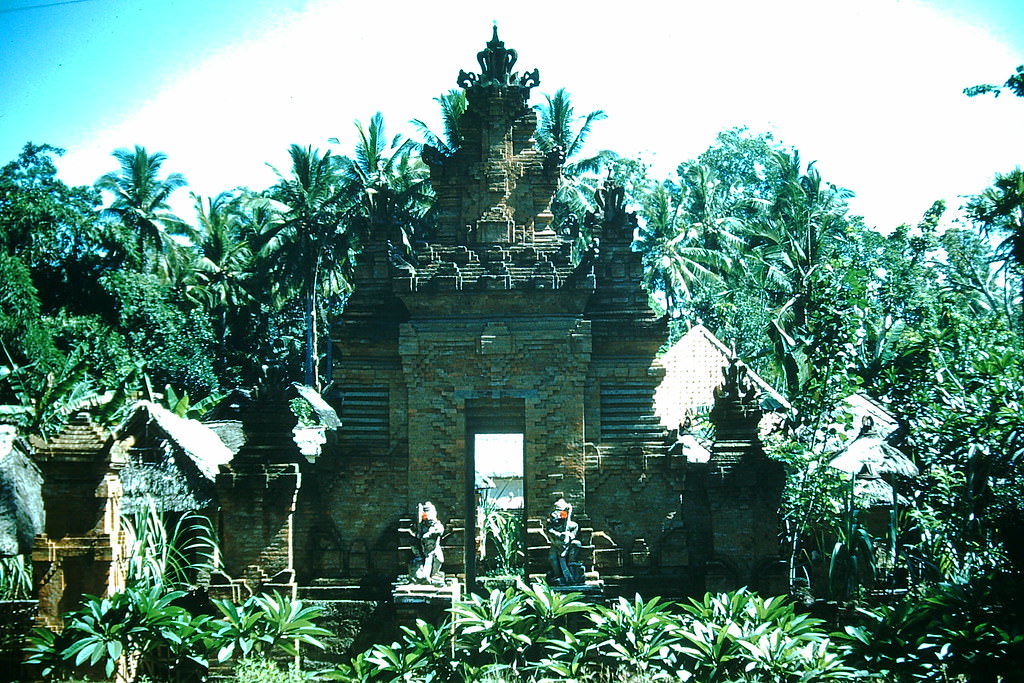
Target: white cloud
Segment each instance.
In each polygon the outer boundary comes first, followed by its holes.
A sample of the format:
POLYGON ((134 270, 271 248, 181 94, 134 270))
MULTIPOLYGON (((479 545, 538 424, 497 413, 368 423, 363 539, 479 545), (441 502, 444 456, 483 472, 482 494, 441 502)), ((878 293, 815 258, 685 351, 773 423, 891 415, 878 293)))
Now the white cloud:
POLYGON ((646 150, 660 175, 703 150, 719 130, 744 123, 755 130, 772 126, 786 143, 800 147, 805 159, 818 159, 825 176, 858 192, 855 208, 880 225, 915 219, 937 197, 979 190, 998 171, 1019 163, 1024 146, 1019 98, 968 99, 959 92, 964 86, 1008 74, 1019 58, 979 28, 950 20, 922 3, 866 0, 855 4, 804 0, 793 2, 687 2, 668 5, 641 0, 611 13, 577 3, 531 2, 509 5, 467 4, 456 11, 422 3, 312 3, 303 14, 283 16, 259 33, 234 41, 196 69, 96 131, 87 142, 70 150, 61 167, 70 182, 89 183, 112 166, 111 150, 136 143, 168 153, 167 170, 185 172, 194 191, 208 195, 240 184, 263 188, 274 181, 265 161, 285 168, 290 142, 328 148, 327 137, 339 136, 344 152, 354 145, 352 121, 382 110, 393 132, 409 131, 408 119, 433 115, 432 97, 452 87, 459 69, 475 68, 475 54, 489 37, 491 21, 497 18, 502 38, 520 53, 519 68, 541 68, 542 93, 564 86, 573 93, 579 113, 603 107, 610 117, 597 126, 592 145, 631 154, 646 150))

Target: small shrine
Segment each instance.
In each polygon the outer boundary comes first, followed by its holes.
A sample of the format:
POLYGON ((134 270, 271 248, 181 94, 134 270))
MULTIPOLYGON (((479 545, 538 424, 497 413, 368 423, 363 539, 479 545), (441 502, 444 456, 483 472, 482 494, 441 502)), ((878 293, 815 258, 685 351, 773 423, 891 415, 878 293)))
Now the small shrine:
POLYGON ((63 627, 62 615, 80 607, 82 596, 110 594, 124 587, 124 549, 121 539, 121 508, 122 488, 119 473, 124 464, 123 454, 110 448, 110 439, 86 412, 73 415, 62 432, 47 441, 34 443, 35 458, 43 477, 42 496, 46 514, 43 532, 36 536, 32 552, 34 591, 39 601, 37 624, 54 629, 63 627))

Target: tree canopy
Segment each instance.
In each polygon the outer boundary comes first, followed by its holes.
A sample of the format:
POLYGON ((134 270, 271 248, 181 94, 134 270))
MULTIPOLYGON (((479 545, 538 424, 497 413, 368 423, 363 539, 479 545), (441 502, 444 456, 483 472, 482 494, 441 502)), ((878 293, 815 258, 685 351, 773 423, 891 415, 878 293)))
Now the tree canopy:
MULTIPOLYGON (((962 221, 948 222, 943 201, 924 208, 917 225, 869 227, 848 208, 852 191, 825 177, 817 164, 776 139, 741 128, 721 132, 712 146, 665 178, 652 178, 641 161, 586 149, 587 137, 604 112, 576 115, 569 92, 558 90, 538 107, 537 146, 565 162, 553 208, 559 227, 583 216, 606 173, 625 186, 640 218, 633 248, 641 253, 651 305, 669 316, 673 337, 701 321, 789 397, 795 407, 785 437, 770 445, 774 455, 787 461, 799 486, 791 491, 786 512, 795 534, 808 530, 809 519, 836 520, 805 487, 815 466, 828 462, 822 431, 844 418, 842 399, 857 391, 886 405, 914 437, 905 447, 926 477, 893 534, 913 538, 914 561, 937 576, 1009 566, 1024 554, 1005 533, 1006 525, 1024 518, 1024 432, 1022 350, 1024 255, 1024 176, 1019 168, 995 174, 992 186, 966 200, 962 221)), ((172 214, 168 199, 187 185, 166 156, 138 145, 113 152, 115 169, 100 176, 94 187, 69 187, 57 178, 54 146, 30 144, 0 171, 0 404, 6 414, 39 433, 59 425, 66 408, 89 397, 120 396, 167 386, 196 400, 255 382, 269 366, 278 366, 287 377, 315 385, 323 378, 324 333, 348 300, 356 257, 370 236, 383 229, 394 253, 405 254, 431 233, 433 192, 421 153, 457 154, 461 140, 458 123, 467 103, 460 90, 438 96, 444 130, 436 135, 416 121, 424 142, 388 136, 380 113, 356 124, 357 142, 348 155, 292 144, 289 164, 268 189, 238 189, 211 197, 196 197, 193 221, 172 214)), ((1004 87, 1019 94, 1020 68, 1004 87)))

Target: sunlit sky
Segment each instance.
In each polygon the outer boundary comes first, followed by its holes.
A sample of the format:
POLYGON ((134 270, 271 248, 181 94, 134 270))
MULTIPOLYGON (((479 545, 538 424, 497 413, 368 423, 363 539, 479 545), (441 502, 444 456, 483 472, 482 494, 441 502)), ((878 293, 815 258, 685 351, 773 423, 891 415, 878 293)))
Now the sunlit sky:
MULTIPOLYGON (((137 144, 168 154, 165 170, 184 173, 192 191, 208 196, 240 185, 262 190, 275 180, 268 163, 285 170, 291 142, 347 153, 354 147, 354 122, 382 111, 391 133, 412 133, 409 119, 436 117, 435 96, 453 87, 459 69, 477 70, 476 57, 497 22, 502 40, 520 53, 517 70, 540 68, 541 81, 532 102, 562 86, 571 91, 579 113, 604 108, 609 118, 596 126, 590 146, 642 157, 660 177, 707 148, 718 131, 739 125, 770 132, 817 163, 826 178, 857 193, 852 208, 881 229, 917 220, 935 198, 946 198, 952 206, 990 183, 994 174, 1024 163, 1024 99, 1011 96, 966 98, 961 89, 979 82, 1002 83, 1024 59, 1024 2, 1020 0, 796 0, 634 1, 628 3, 518 0, 514 2, 377 2, 230 0, 0 0, 0 164, 14 158, 27 140, 67 148, 59 166, 64 181, 86 185, 116 166, 110 152, 137 144)), ((185 191, 175 205, 188 205, 185 191)))

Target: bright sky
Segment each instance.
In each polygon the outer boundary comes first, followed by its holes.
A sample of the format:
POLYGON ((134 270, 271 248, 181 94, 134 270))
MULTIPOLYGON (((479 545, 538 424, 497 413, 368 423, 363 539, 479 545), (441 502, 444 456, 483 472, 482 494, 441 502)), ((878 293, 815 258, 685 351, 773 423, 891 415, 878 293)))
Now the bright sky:
POLYGON ((524 476, 523 434, 509 434, 476 434, 474 447, 475 465, 476 472, 489 476, 524 476))
POLYGON ((475 58, 497 21, 502 40, 520 53, 517 70, 540 68, 541 83, 532 100, 566 86, 581 113, 601 107, 609 114, 592 135, 592 147, 642 155, 660 177, 707 148, 718 131, 737 125, 769 131, 817 163, 826 178, 858 193, 853 208, 882 229, 917 220, 936 197, 958 206, 958 196, 979 192, 995 174, 1024 163, 1024 97, 963 97, 962 88, 981 82, 1002 83, 1024 59, 1024 11, 1019 0, 657 0, 609 4, 563 0, 488 2, 233 0, 0 0, 0 164, 14 158, 27 140, 67 148, 59 165, 65 182, 87 185, 116 166, 110 152, 137 144, 168 154, 165 172, 183 172, 195 192, 208 196, 243 184, 259 190, 275 181, 267 162, 285 170, 291 142, 328 149, 330 136, 342 139, 335 151, 348 154, 354 146, 354 122, 383 111, 390 133, 411 132, 410 118, 435 118, 433 97, 454 87, 459 69, 478 70, 475 58))

